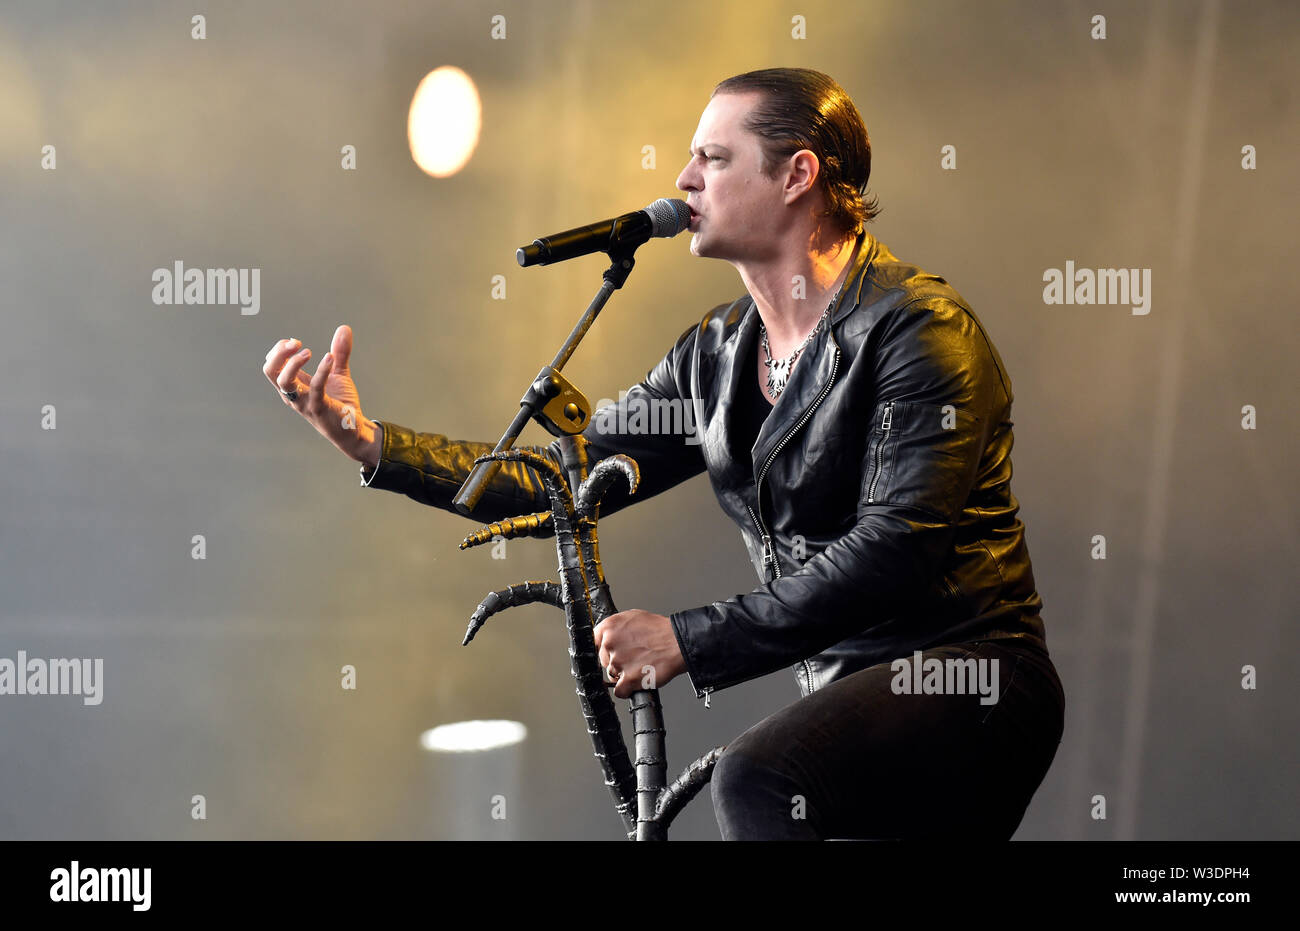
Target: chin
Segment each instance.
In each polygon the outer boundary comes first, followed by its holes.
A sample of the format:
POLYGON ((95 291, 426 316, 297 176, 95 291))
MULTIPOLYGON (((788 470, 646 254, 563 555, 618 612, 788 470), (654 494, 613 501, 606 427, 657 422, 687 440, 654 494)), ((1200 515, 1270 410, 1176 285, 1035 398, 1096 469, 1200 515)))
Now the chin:
POLYGON ((692 235, 692 239, 690 245, 690 250, 692 254, 698 257, 714 257, 709 243, 706 237, 700 232, 697 232, 692 235))

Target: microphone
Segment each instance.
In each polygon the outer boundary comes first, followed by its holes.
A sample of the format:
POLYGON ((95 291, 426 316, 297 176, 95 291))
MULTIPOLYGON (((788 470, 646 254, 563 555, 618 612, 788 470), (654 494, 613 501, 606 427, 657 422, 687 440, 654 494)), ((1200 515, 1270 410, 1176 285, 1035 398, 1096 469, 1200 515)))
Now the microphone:
POLYGON ((660 198, 643 209, 614 218, 534 240, 532 244, 518 249, 516 255, 520 267, 551 264, 595 252, 635 248, 653 237, 672 237, 687 229, 690 223, 691 210, 683 200, 660 198))

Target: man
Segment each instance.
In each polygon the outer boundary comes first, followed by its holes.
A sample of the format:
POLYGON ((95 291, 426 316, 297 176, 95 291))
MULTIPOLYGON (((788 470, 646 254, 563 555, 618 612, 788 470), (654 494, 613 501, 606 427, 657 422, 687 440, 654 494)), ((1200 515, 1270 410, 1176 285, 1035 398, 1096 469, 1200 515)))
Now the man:
MULTIPOLYGON (((634 500, 644 500, 706 470, 724 512, 738 523, 762 584, 753 592, 667 616, 644 610, 621 611, 596 628, 600 656, 623 699, 639 688, 643 667, 653 667, 658 687, 686 672, 698 696, 792 666, 803 698, 753 726, 729 745, 711 777, 715 810, 724 839, 1011 837, 1055 754, 1063 729, 1064 694, 1049 655, 1018 504, 1010 489, 1011 386, 1000 357, 973 311, 946 281, 898 260, 863 227, 878 212, 865 196, 871 149, 861 117, 843 89, 826 75, 803 69, 766 69, 720 83, 704 111, 677 184, 692 208, 691 253, 733 263, 748 294, 709 311, 622 400, 600 411, 587 431, 592 462, 621 451, 638 461, 643 480, 634 500), (694 437, 625 429, 627 410, 663 402, 691 406, 694 437)), ((343 326, 309 384, 298 374, 309 353, 288 340, 271 349, 265 370, 289 403, 362 466, 362 482, 447 509, 478 456, 492 448, 363 418, 349 371, 351 331, 343 326), (339 426, 345 408, 354 412, 356 430, 339 426)), ((503 466, 474 515, 484 521, 550 507, 538 478, 527 465, 503 466)), ((617 483, 601 505, 605 518, 632 501, 617 483)), ((556 443, 541 450, 559 461, 556 443)))

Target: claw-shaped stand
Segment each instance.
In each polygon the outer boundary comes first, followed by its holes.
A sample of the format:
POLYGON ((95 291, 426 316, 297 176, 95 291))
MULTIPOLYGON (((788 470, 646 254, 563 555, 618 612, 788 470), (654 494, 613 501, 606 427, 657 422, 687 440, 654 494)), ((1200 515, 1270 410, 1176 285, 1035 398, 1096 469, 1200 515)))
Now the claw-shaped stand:
POLYGON ((715 748, 690 765, 671 785, 665 785, 667 767, 662 709, 657 689, 639 690, 630 697, 635 738, 635 770, 630 762, 613 700, 606 686, 594 641, 594 627, 616 612, 600 563, 596 529, 600 499, 620 475, 634 494, 640 478, 636 462, 621 453, 599 461, 587 476, 586 439, 580 434, 561 437, 565 462, 579 487, 575 496, 563 472, 548 457, 533 449, 510 449, 481 457, 475 461, 521 461, 535 469, 551 497, 552 511, 521 516, 490 524, 467 536, 460 546, 464 549, 501 538, 555 535, 561 581, 528 581, 488 594, 471 617, 463 643, 468 644, 490 616, 515 605, 542 602, 564 609, 570 642, 571 667, 580 704, 606 782, 630 840, 665 840, 673 818, 709 781, 714 766, 724 747, 715 748))

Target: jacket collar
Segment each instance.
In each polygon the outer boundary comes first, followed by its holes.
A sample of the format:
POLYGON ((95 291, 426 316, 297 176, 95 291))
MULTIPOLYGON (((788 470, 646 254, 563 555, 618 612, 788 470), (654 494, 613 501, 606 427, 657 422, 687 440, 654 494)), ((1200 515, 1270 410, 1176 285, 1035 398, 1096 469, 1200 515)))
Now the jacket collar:
POLYGON ((831 325, 837 323, 860 304, 862 288, 866 277, 865 271, 874 260, 878 252, 878 242, 864 227, 858 234, 855 257, 838 305, 831 315, 831 325), (853 296, 852 304, 847 300, 850 292, 853 296))

